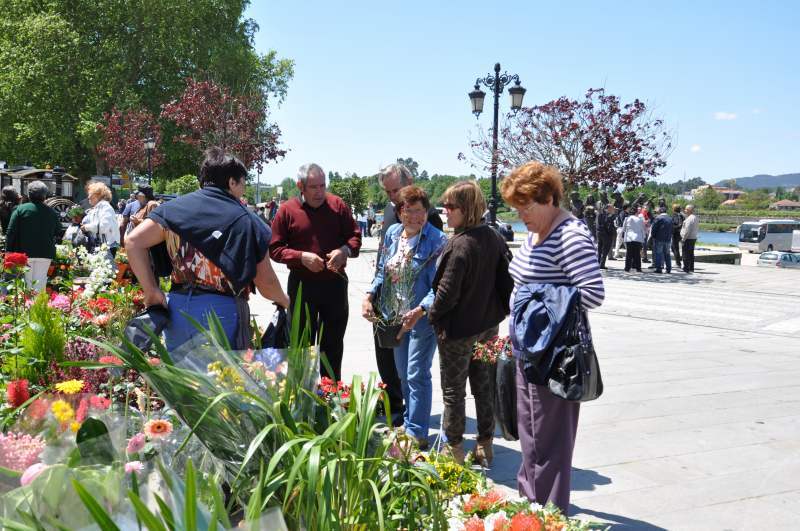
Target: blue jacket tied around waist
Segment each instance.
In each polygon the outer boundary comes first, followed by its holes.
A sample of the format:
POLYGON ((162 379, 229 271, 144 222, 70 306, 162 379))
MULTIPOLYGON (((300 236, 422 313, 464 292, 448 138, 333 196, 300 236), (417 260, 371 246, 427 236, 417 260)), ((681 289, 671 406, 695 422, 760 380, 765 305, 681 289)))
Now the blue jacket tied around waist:
POLYGON ((557 354, 564 346, 563 327, 575 304, 580 304, 580 292, 576 287, 568 285, 532 283, 521 286, 517 291, 514 300, 511 318, 510 335, 515 357, 520 358, 528 382, 538 385, 545 385, 552 369, 558 358, 557 354))

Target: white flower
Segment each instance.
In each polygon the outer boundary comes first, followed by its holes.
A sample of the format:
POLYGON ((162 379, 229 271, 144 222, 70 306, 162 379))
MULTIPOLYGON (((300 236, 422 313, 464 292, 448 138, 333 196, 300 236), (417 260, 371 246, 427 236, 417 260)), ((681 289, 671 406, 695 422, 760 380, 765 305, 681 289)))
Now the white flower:
POLYGON ((447 520, 447 529, 450 531, 464 531, 465 527, 462 521, 459 518, 453 517, 447 520))
POLYGON ((485 531, 494 531, 495 523, 498 520, 504 519, 510 522, 510 520, 504 511, 499 511, 488 515, 484 520, 484 525, 485 531))

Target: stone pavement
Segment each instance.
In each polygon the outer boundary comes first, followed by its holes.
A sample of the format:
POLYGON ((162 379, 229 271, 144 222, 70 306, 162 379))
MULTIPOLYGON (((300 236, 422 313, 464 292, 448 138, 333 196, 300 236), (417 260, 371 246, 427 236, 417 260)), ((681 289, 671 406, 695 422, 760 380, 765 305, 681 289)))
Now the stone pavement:
MULTIPOLYGON (((698 263, 695 274, 624 273, 620 261, 611 261, 605 274, 606 300, 590 317, 606 390, 600 399, 583 405, 573 463, 571 514, 613 523, 613 529, 800 529, 800 288, 800 271, 698 263)), ((377 239, 367 238, 361 256, 349 261, 350 321, 345 339, 344 377, 376 371, 370 325, 359 314, 364 291, 371 281, 377 239)), ((487 474, 498 483, 515 490, 520 457, 519 443, 506 441, 495 437, 495 464, 487 474)), ((437 356, 433 366, 433 426, 439 425, 442 407, 437 356)), ((271 314, 271 307, 261 298, 251 304, 261 323, 271 314)), ((474 406, 468 394, 468 444, 475 437, 474 406)), ((284 265, 273 264, 284 284, 288 275, 284 265)))

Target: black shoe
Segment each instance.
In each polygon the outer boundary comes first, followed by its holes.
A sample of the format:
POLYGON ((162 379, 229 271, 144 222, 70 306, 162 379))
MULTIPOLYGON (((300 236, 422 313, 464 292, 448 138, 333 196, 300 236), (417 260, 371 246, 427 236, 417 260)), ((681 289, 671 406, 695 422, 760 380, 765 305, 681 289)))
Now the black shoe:
POLYGON ((660 270, 656 269, 655 272, 655 273, 660 274, 664 273, 661 271, 663 270, 660 270))
POLYGON ((599 268, 602 269, 607 269, 607 266, 603 265, 600 265, 599 268))
POLYGON ((616 261, 617 259, 613 257, 608 257, 608 260, 612 261, 616 261))
POLYGON ((631 269, 627 268, 623 270, 626 272, 630 272, 630 270, 631 269))
POLYGON ((641 273, 642 271, 642 269, 637 269, 637 272, 641 273))
POLYGON ((650 260, 646 259, 642 260, 643 263, 650 263, 650 260))

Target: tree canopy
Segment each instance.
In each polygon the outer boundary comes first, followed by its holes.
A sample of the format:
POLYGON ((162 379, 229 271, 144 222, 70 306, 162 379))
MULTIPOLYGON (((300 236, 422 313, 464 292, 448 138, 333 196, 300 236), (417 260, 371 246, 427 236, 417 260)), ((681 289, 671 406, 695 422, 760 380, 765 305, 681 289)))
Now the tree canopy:
MULTIPOLYGON (((75 174, 105 173, 104 159, 97 150, 100 137, 97 127, 114 107, 123 111, 134 107, 158 116, 162 105, 176 98, 185 88, 187 78, 210 79, 228 88, 234 96, 243 95, 283 98, 294 69, 292 61, 278 58, 274 50, 262 55, 254 50, 253 40, 259 26, 243 16, 249 0, 173 0, 166 2, 103 0, 0 0, 0 139, 0 154, 13 163, 62 164, 75 174)), ((164 162, 160 170, 168 176, 178 176, 196 167, 196 151, 171 140, 178 133, 177 126, 163 130, 164 162)))

